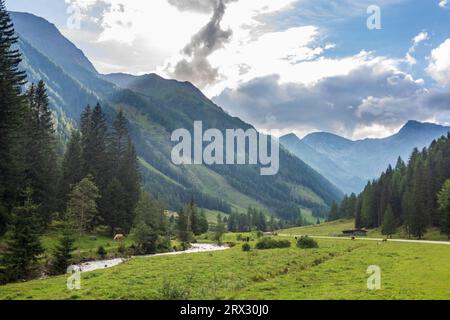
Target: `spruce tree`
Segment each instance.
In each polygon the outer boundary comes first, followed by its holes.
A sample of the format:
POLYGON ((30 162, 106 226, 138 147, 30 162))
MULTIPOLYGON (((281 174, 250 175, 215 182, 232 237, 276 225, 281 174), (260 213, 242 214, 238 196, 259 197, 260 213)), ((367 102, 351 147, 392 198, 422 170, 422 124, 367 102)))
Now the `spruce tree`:
POLYGON ((194 235, 198 235, 202 234, 200 226, 200 216, 199 216, 197 207, 195 204, 193 198, 185 209, 186 212, 190 215, 191 227, 192 231, 194 235))
POLYGON ((109 168, 106 146, 107 146, 107 131, 108 131, 106 119, 101 107, 98 103, 93 110, 89 105, 86 107, 81 116, 80 125, 82 137, 82 141, 84 172, 84 176, 91 174, 98 185, 100 189, 104 190, 107 183, 107 176, 105 173, 109 168))
POLYGON ((109 151, 111 159, 113 172, 116 176, 120 169, 122 162, 126 155, 128 147, 129 141, 129 137, 126 120, 122 110, 120 110, 117 114, 115 119, 113 123, 113 129, 110 136, 109 147, 109 151))
POLYGON ((153 254, 157 253, 158 245, 158 241, 159 237, 157 231, 148 225, 144 223, 140 223, 134 227, 132 232, 132 236, 136 243, 135 253, 141 255, 153 254))
POLYGON ((31 110, 30 122, 28 128, 31 137, 27 149, 27 161, 28 165, 27 176, 28 184, 33 188, 33 199, 35 203, 39 204, 39 210, 44 227, 51 221, 51 213, 55 211, 56 207, 55 195, 56 191, 55 184, 56 186, 56 141, 52 113, 49 108, 49 101, 44 82, 40 80, 36 87, 32 86, 28 92, 28 96, 31 110))
POLYGON ((209 226, 207 218, 204 210, 202 209, 200 213, 199 222, 199 234, 204 234, 208 232, 209 226))
MULTIPOLYGON (((269 223, 269 230, 270 232, 274 232, 276 229, 276 224, 275 219, 273 215, 271 215, 269 223)), ((300 213, 301 215, 301 212, 300 213)))
POLYGON ((356 214, 357 201, 358 201, 357 197, 355 193, 352 193, 349 198, 348 200, 348 204, 347 211, 345 217, 348 218, 354 218, 356 214))
POLYGON ((257 218, 257 229, 260 231, 265 232, 267 229, 267 224, 266 219, 264 213, 260 211, 257 218))
POLYGON ((103 112, 101 105, 98 103, 93 109, 88 105, 82 114, 80 123, 82 138, 84 175, 91 175, 100 192, 100 196, 97 201, 98 210, 103 220, 107 219, 108 212, 106 210, 106 190, 112 178, 111 173, 111 163, 107 149, 108 139, 108 128, 105 114, 103 112))
POLYGON ((134 218, 134 211, 138 201, 139 201, 140 189, 140 178, 138 166, 138 161, 136 152, 133 144, 129 138, 127 144, 127 149, 125 154, 121 162, 120 167, 119 173, 116 178, 118 179, 122 186, 124 190, 124 196, 123 194, 125 209, 126 207, 125 217, 124 221, 125 221, 129 224, 131 224, 134 218))
POLYGON ((161 233, 165 233, 167 225, 165 221, 166 218, 164 214, 164 207, 163 203, 152 198, 150 194, 145 192, 141 192, 139 200, 135 210, 135 218, 134 225, 145 224, 151 227, 152 229, 160 231, 161 233))
POLYGON ((428 215, 429 213, 424 211, 425 199, 426 194, 424 189, 425 187, 425 182, 421 159, 419 158, 414 169, 414 174, 413 176, 411 193, 413 202, 410 214, 409 224, 409 228, 411 235, 420 239, 423 237, 427 229, 428 222, 429 220, 428 215))
POLYGON ((396 233, 396 223, 393 211, 391 206, 388 206, 385 213, 384 212, 382 227, 382 234, 392 238, 392 235, 396 233))
POLYGON ((107 214, 104 218, 103 222, 110 227, 110 232, 113 236, 117 231, 126 233, 129 232, 132 226, 133 219, 133 215, 127 217, 127 209, 126 204, 127 202, 125 197, 126 193, 123 187, 118 179, 114 178, 108 185, 104 193, 104 209, 107 214))
POLYGON ((189 213, 186 213, 184 209, 180 209, 178 214, 177 225, 177 229, 178 239, 183 243, 189 243, 192 239, 193 238, 191 228, 190 218, 188 214, 189 213))
POLYGON ((337 220, 339 215, 339 208, 336 202, 333 202, 331 207, 328 219, 330 221, 337 220))
MULTIPOLYGON (((137 157, 134 146, 130 138, 127 127, 127 122, 121 109, 117 114, 113 123, 113 127, 108 141, 108 151, 110 167, 108 180, 117 179, 122 187, 123 191, 121 197, 123 200, 123 207, 121 220, 123 225, 119 226, 125 229, 129 229, 133 221, 135 208, 139 199, 140 189, 137 157)), ((110 195, 105 193, 102 207, 110 207, 107 202, 110 195)), ((110 215, 109 210, 104 209, 104 215, 110 215)), ((106 216, 104 216, 105 221, 110 219, 106 216)))
MULTIPOLYGON (((18 68, 21 61, 21 55, 17 47, 18 38, 15 34, 13 24, 6 8, 3 0, 0 0, 0 147, 0 200, 8 212, 18 203, 20 197, 20 193, 25 187, 25 181, 26 159, 25 155, 26 149, 26 144, 29 138, 26 128, 26 120, 29 114, 29 109, 26 103, 26 99, 22 94, 22 87, 26 81, 26 74, 18 68)), ((0 229, 5 227, 0 225, 0 229)))
POLYGON ((60 202, 59 207, 61 211, 65 211, 69 196, 69 195, 73 187, 83 179, 83 161, 82 144, 80 132, 75 129, 72 133, 65 152, 62 164, 62 176, 59 188, 59 196, 60 202))
POLYGON ((92 139, 92 109, 90 105, 87 105, 83 111, 80 117, 80 128, 82 139, 81 144, 82 142, 83 158, 83 175, 86 176, 92 172, 90 165, 92 162, 93 155, 92 154, 93 151, 91 145, 93 144, 92 139))
POLYGON ((90 143, 87 147, 87 153, 91 155, 90 163, 88 163, 89 173, 93 175, 94 179, 100 190, 105 190, 108 182, 108 175, 109 165, 107 152, 106 148, 107 144, 107 138, 108 130, 106 118, 99 103, 97 103, 96 107, 93 109, 91 117, 90 139, 90 143))
POLYGON ((364 191, 361 200, 360 219, 362 226, 372 228, 377 224, 373 223, 378 221, 377 215, 376 204, 376 190, 375 185, 369 182, 366 187, 364 191))
POLYGON ((223 236, 226 232, 226 225, 223 221, 222 217, 219 213, 217 216, 217 223, 214 229, 213 240, 216 241, 219 246, 222 245, 223 236))
POLYGON ((38 222, 38 206, 32 202, 32 190, 27 188, 24 195, 24 203, 20 206, 13 208, 12 215, 11 227, 6 250, 2 257, 1 265, 4 265, 3 276, 3 281, 15 281, 26 278, 32 271, 36 265, 38 258, 44 251, 39 238, 39 228, 36 227, 38 222))
MULTIPOLYGON (((231 232, 235 232, 239 231, 238 219, 238 215, 234 212, 232 212, 229 217, 227 225, 229 231, 231 232)), ((202 210, 203 212, 203 209, 202 210)))
POLYGON ((166 239, 168 231, 167 228, 166 218, 164 214, 164 207, 162 203, 151 198, 149 194, 142 192, 135 211, 135 216, 136 216, 133 229, 132 234, 137 246, 136 250, 138 254, 149 254, 156 253, 163 245, 163 239, 166 239))
POLYGON ((402 195, 404 194, 405 184, 405 180, 404 178, 406 174, 407 167, 403 160, 399 157, 395 168, 392 180, 392 194, 391 205, 395 216, 397 221, 401 223, 403 218, 402 203, 402 195))
POLYGON ((349 199, 348 195, 345 195, 343 199, 338 207, 337 214, 336 218, 338 219, 346 216, 348 209, 349 203, 349 199))
POLYGON ((55 249, 53 253, 52 269, 51 270, 52 274, 57 275, 66 273, 67 269, 71 264, 72 258, 72 252, 74 249, 74 240, 69 231, 67 229, 60 238, 58 244, 55 249))
POLYGON ((438 200, 439 208, 441 215, 441 227, 440 227, 442 234, 446 235, 450 240, 450 180, 447 180, 442 187, 442 188, 438 194, 438 200))
POLYGON ((296 225, 297 227, 301 227, 304 226, 304 221, 302 211, 300 208, 298 219, 296 225))

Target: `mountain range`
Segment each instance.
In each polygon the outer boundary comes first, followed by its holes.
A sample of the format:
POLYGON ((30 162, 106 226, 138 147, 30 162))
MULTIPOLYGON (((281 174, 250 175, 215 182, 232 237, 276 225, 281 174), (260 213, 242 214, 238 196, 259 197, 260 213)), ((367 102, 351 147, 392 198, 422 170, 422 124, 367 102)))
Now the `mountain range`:
POLYGON ((192 131, 194 121, 203 121, 204 130, 209 128, 228 129, 248 129, 252 126, 228 114, 205 96, 191 83, 165 79, 155 74, 136 76, 125 74, 100 75, 82 51, 61 34, 54 25, 42 18, 26 13, 11 12, 16 32, 19 36, 19 45, 23 55, 22 67, 27 73, 29 82, 45 81, 55 116, 58 131, 62 141, 66 140, 72 130, 78 126, 78 119, 85 106, 100 102, 110 122, 119 109, 123 110, 128 122, 128 127, 139 157, 141 175, 144 188, 155 196, 166 201, 168 208, 177 209, 193 197, 199 206, 228 213, 232 210, 243 211, 250 205, 286 219, 297 219, 299 208, 316 214, 323 213, 332 202, 341 199, 343 193, 319 173, 284 148, 280 149, 280 170, 277 176, 260 176, 258 166, 203 166, 175 166, 171 161, 170 155, 173 143, 169 140, 174 129, 185 128, 192 131))
POLYGON ((403 126, 399 132, 389 137, 380 139, 368 139, 353 141, 331 133, 321 132, 309 134, 302 139, 293 134, 286 135, 280 138, 280 142, 290 151, 324 176, 346 193, 360 192, 369 180, 376 178, 390 165, 395 166, 399 156, 407 161, 414 148, 421 149, 430 145, 433 140, 445 135, 450 131, 450 127, 429 123, 423 123, 416 121, 410 121, 403 126))

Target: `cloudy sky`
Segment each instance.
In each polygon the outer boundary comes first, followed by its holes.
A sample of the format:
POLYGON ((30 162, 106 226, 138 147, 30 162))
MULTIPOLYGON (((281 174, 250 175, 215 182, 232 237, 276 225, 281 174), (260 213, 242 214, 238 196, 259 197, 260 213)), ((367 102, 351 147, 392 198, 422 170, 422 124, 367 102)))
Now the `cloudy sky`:
POLYGON ((272 130, 279 134, 294 132, 301 136, 313 131, 330 131, 350 138, 383 137, 395 132, 409 119, 433 122, 450 125, 450 1, 445 0, 174 0, 6 0, 9 10, 30 12, 43 17, 56 24, 63 34, 84 51, 101 73, 122 72, 137 74, 156 72, 162 76, 191 81, 229 113, 251 123, 261 130, 272 130), (372 22, 372 5, 380 7, 381 29, 369 29, 366 21, 372 22))

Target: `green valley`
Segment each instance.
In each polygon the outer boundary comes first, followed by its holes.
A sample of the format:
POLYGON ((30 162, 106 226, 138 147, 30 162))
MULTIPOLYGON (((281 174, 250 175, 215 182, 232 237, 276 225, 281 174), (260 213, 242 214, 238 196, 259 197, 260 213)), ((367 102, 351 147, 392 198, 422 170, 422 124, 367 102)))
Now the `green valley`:
POLYGON ((60 33, 58 29, 47 21, 31 14, 12 12, 11 16, 20 40, 19 44, 23 55, 23 66, 31 82, 49 78, 46 84, 49 89, 50 105, 57 117, 58 134, 67 142, 71 129, 79 125, 78 116, 87 104, 94 105, 100 100, 108 122, 112 122, 116 112, 122 109, 127 119, 130 133, 141 161, 141 174, 144 189, 156 197, 164 199, 170 209, 176 210, 193 197, 200 206, 229 213, 233 210, 244 210, 251 205, 275 214, 286 220, 296 220, 298 209, 302 207, 320 214, 333 202, 341 199, 342 192, 314 170, 282 148, 280 156, 281 170, 277 177, 260 177, 258 166, 233 166, 227 165, 203 166, 174 166, 169 156, 173 144, 170 140, 171 133, 178 128, 185 128, 192 131, 194 121, 202 121, 205 129, 214 128, 221 130, 239 128, 247 130, 251 125, 229 115, 211 101, 191 83, 165 79, 155 74, 136 76, 121 74, 103 75, 97 72, 84 53, 60 33), (41 41, 43 33, 47 41, 41 41), (46 42, 52 43, 47 47, 46 42))
MULTIPOLYGON (((356 31, 356 23, 364 22, 363 15, 380 7, 347 1, 314 1, 170 0, 153 1, 79 0, 44 0, 24 1, 0 0, 0 300, 150 300, 166 314, 215 316, 223 312, 208 306, 215 303, 239 309, 265 307, 270 318, 280 300, 293 300, 294 313, 304 315, 301 300, 450 300, 450 144, 449 109, 450 39, 442 41, 447 29, 448 0, 436 2, 430 12, 437 16, 435 26, 416 18, 407 32, 375 31, 366 36, 373 16, 356 31), (339 19, 333 19, 332 10, 339 10, 339 19)), ((398 19, 406 1, 384 1, 382 19, 398 19)), ((416 3, 415 12, 425 11, 425 5, 416 3)), ((135 309, 120 308, 127 313, 135 309)))
MULTIPOLYGON (((113 268, 82 274, 82 288, 78 291, 71 291, 66 288, 67 276, 7 285, 0 289, 0 299, 172 299, 308 299, 441 299, 445 300, 450 298, 450 284, 442 280, 450 277, 448 266, 450 262, 450 246, 440 245, 400 243, 382 243, 362 241, 336 240, 318 240, 319 249, 298 249, 292 239, 292 248, 282 249, 260 250, 254 249, 248 253, 241 250, 241 242, 236 240, 237 234, 227 234, 224 240, 234 242, 235 246, 228 250, 217 252, 143 258, 137 258, 113 268), (368 290, 366 284, 369 275, 365 272, 370 265, 376 265, 381 268, 382 286, 380 290, 368 290)), ((325 235, 341 228, 335 224, 321 226, 323 233, 315 227, 303 231, 308 234, 315 233, 325 235)), ((250 243, 254 247, 257 238, 255 234, 249 234, 254 240, 250 243)), ((297 230, 282 231, 296 234, 297 230)))

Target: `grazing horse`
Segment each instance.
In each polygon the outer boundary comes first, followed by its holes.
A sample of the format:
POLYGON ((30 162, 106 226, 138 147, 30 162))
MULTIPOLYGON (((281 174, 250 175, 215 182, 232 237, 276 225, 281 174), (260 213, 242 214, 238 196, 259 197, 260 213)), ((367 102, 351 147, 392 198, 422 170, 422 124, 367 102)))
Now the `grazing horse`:
POLYGON ((122 234, 117 234, 116 236, 115 234, 114 241, 120 241, 124 240, 125 236, 122 234))

